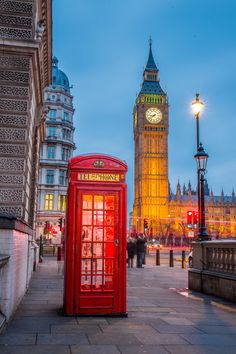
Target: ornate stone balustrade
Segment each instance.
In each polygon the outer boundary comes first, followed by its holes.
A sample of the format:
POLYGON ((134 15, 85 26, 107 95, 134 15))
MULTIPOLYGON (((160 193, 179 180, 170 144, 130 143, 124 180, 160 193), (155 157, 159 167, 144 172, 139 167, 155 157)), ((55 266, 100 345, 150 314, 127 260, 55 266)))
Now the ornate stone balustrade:
POLYGON ((213 295, 219 296, 236 302, 236 240, 220 240, 216 241, 193 242, 193 268, 189 272, 189 289, 202 292, 213 295))

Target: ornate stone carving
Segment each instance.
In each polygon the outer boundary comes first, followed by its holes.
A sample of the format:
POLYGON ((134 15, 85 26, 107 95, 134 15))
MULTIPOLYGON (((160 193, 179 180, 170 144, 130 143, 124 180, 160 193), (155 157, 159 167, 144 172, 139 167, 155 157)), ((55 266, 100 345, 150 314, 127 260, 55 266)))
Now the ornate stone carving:
POLYGON ((0 113, 0 125, 21 126, 21 127, 27 124, 27 116, 11 115, 1 115, 0 113))
POLYGON ((26 131, 22 129, 3 128, 0 128, 0 140, 9 141, 25 141, 26 133, 26 131))
POLYGON ((0 58, 0 68, 7 68, 18 69, 29 70, 30 59, 26 57, 12 56, 5 55, 1 55, 0 58))
POLYGON ((1 202, 20 202, 22 201, 22 197, 23 191, 19 189, 1 189, 0 192, 0 198, 1 202))
POLYGON ((23 96, 27 97, 28 95, 28 88, 24 87, 20 87, 4 86, 0 85, 0 94, 3 96, 11 96, 15 97, 16 96, 23 96))
POLYGON ((11 215, 17 217, 19 217, 19 219, 22 215, 22 207, 16 206, 0 206, 0 214, 7 215, 11 215))
POLYGON ((0 27, 0 36, 4 38, 25 40, 30 39, 32 39, 32 31, 30 30, 19 29, 9 28, 0 27))
POLYGON ((10 12, 28 14, 32 14, 32 3, 30 2, 8 1, 1 0, 1 10, 6 12, 10 12))
POLYGON ((27 101, 19 100, 13 100, 1 99, 0 97, 0 110, 9 111, 26 112, 27 110, 27 105, 28 105, 27 101))
POLYGON ((0 70, 0 81, 2 81, 20 83, 28 84, 29 80, 29 73, 23 72, 10 71, 6 70, 2 70, 1 72, 0 70))
POLYGON ((0 155, 13 155, 24 156, 25 154, 26 146, 24 145, 20 145, 4 144, 0 144, 0 155))
POLYGON ((0 14, 0 26, 11 26, 18 27, 31 28, 32 26, 32 18, 30 17, 28 17, 5 15, 0 14))
POLYGON ((16 175, 0 175, 0 184, 4 185, 5 184, 22 185, 23 183, 23 176, 21 175, 22 176, 16 175))
POLYGON ((23 158, 19 159, 15 158, 8 158, 0 157, 0 170, 7 171, 14 171, 18 172, 19 171, 23 171, 24 169, 24 162, 25 162, 23 158))

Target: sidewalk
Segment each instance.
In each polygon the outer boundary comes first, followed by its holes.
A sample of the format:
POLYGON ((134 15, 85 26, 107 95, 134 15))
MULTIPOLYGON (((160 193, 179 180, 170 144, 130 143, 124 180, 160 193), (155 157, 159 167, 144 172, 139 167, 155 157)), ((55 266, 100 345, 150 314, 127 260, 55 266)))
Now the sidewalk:
POLYGON ((58 266, 55 258, 45 258, 34 275, 29 289, 11 323, 0 337, 0 354, 75 354, 79 353, 112 354, 122 353, 126 354, 187 353, 216 354, 220 353, 231 354, 236 353, 236 307, 229 303, 197 294, 186 296, 187 278, 187 271, 178 267, 174 268, 147 266, 143 269, 128 269, 128 318, 79 318, 81 317, 71 318, 61 316, 59 310, 62 305, 62 297, 63 277, 58 272, 58 266))

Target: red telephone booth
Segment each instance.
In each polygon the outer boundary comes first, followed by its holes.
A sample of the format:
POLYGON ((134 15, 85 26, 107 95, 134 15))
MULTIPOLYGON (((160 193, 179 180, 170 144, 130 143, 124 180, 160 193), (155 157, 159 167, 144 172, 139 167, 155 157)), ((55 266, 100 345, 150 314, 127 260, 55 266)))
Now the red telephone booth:
POLYGON ((75 157, 69 161, 68 172, 69 176, 68 199, 66 222, 65 257, 64 313, 68 315, 126 315, 126 214, 127 210, 126 203, 126 186, 125 177, 127 170, 127 163, 107 155, 88 154, 75 157))

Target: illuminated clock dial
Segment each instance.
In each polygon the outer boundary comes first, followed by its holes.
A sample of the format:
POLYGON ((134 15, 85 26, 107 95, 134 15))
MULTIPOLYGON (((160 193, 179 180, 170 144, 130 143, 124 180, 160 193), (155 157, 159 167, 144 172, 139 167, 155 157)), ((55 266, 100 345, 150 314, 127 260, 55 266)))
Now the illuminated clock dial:
POLYGON ((158 124, 162 119, 162 112, 158 109, 154 107, 149 108, 146 112, 146 118, 150 123, 154 124, 158 124))
POLYGON ((137 125, 137 112, 135 112, 134 115, 134 126, 136 129, 137 125))

